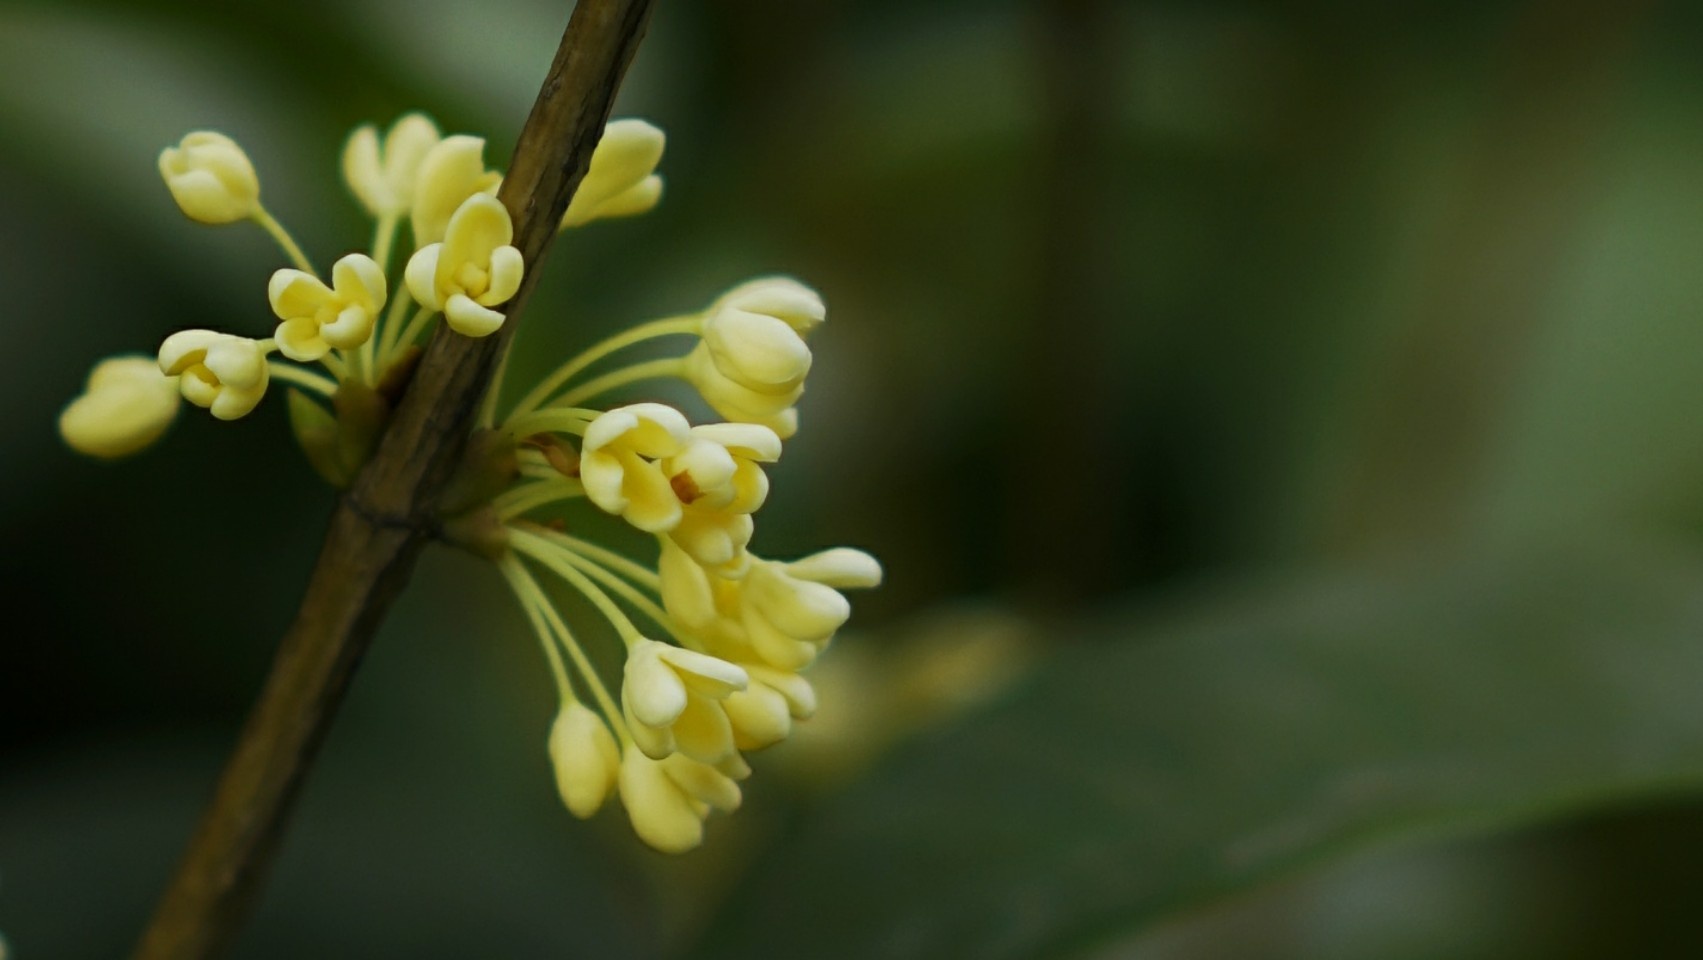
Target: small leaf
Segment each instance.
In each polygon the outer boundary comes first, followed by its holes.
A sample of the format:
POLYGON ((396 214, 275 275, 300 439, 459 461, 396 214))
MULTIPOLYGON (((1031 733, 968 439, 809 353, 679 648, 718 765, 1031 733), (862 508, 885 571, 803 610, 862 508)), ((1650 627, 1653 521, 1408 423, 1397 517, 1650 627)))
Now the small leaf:
POLYGON ((700 957, 926 958, 971 957, 986 960, 1067 956, 1104 938, 1140 932, 1209 900, 1282 878, 1294 870, 1392 838, 1500 829, 1628 800, 1703 788, 1703 571, 1694 560, 1626 549, 1470 558, 1425 573, 1332 575, 1272 588, 1222 591, 1167 618, 1124 617, 1113 642, 1083 643, 1061 656, 1009 702, 919 744, 800 824, 736 891, 700 957))
POLYGON ((341 467, 351 480, 369 459, 388 420, 391 410, 390 404, 372 388, 351 381, 342 383, 333 399, 339 429, 337 453, 341 467))
POLYGON ((286 399, 292 431, 313 469, 330 484, 339 489, 346 488, 354 475, 345 470, 339 455, 339 430, 336 420, 329 411, 297 389, 290 388, 286 399))

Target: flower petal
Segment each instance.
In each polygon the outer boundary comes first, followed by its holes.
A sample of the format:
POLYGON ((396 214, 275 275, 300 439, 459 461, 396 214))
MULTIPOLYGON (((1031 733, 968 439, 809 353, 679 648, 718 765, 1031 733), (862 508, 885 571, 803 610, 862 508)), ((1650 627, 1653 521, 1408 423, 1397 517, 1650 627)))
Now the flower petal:
POLYGON ((481 306, 465 295, 458 293, 450 297, 444 308, 444 316, 450 327, 457 332, 470 337, 481 337, 489 335, 499 329, 505 320, 505 314, 481 306))

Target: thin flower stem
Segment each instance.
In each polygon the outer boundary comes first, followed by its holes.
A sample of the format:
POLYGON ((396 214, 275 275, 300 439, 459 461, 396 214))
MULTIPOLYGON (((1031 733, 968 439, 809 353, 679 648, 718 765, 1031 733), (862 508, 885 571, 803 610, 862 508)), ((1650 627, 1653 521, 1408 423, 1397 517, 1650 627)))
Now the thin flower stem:
POLYGON ((385 214, 377 220, 371 256, 382 272, 388 275, 390 258, 400 217, 395 214, 385 214))
POLYGON ((494 499, 491 505, 496 510, 500 520, 506 521, 548 504, 585 496, 584 488, 580 481, 558 476, 553 479, 547 479, 507 491, 494 499))
POLYGON ((619 350, 649 340, 665 336, 698 333, 701 328, 701 318, 696 313, 650 321, 606 339, 584 351, 556 369, 517 403, 509 417, 519 416, 540 407, 558 390, 580 372, 599 360, 619 350))
POLYGON ((436 312, 427 307, 422 306, 415 313, 391 345, 391 349, 384 358, 387 363, 394 359, 394 355, 413 343, 424 330, 431 319, 436 316, 436 312))
POLYGON ((504 428, 511 435, 518 438, 530 437, 540 433, 558 432, 576 435, 583 435, 588 424, 602 415, 604 411, 582 408, 552 408, 536 411, 518 418, 511 418, 504 428))
POLYGON ((321 358, 320 362, 339 382, 348 378, 348 366, 335 355, 329 353, 321 358))
POLYGON ((516 588, 523 596, 522 604, 529 604, 542 615, 585 680, 587 686, 605 714, 606 718, 624 739, 629 736, 619 707, 573 635, 537 582, 517 559, 514 566, 516 573, 516 588))
POLYGON ((512 349, 503 353, 499 360, 491 382, 481 401, 477 424, 482 429, 490 429, 494 426, 496 409, 505 380, 508 367, 513 353, 512 349))
POLYGON ((611 372, 593 379, 566 393, 553 402, 552 406, 573 406, 622 386, 643 380, 682 376, 684 369, 684 357, 669 357, 645 362, 611 372))
POLYGON ((510 553, 497 562, 499 568, 526 614, 546 656, 559 693, 563 700, 571 702, 575 699, 566 669, 561 658, 554 635, 523 585, 527 577, 518 560, 510 553))
POLYGON ((569 550, 591 559, 625 576, 655 593, 661 593, 661 579, 656 571, 649 569, 618 553, 585 540, 555 530, 539 529, 535 533, 569 550))
POLYGON ((512 547, 544 565, 586 596, 615 629, 629 649, 645 638, 631 620, 607 594, 567 559, 571 555, 561 547, 517 526, 509 526, 512 547))
POLYGON ((393 362, 397 336, 400 331, 402 320, 412 302, 411 294, 405 283, 397 286, 387 310, 381 329, 376 335, 380 338, 378 354, 381 366, 387 367, 393 362))
POLYGON ((659 626, 683 646, 701 651, 701 645, 686 635, 658 603, 596 561, 571 550, 564 550, 563 557, 583 572, 613 591, 641 614, 659 626))
POLYGON ((258 206, 252 217, 254 221, 271 235, 298 269, 311 275, 317 276, 317 272, 300 247, 279 221, 267 210, 262 206, 258 206))
POLYGON ((316 392, 328 398, 334 397, 338 388, 337 382, 312 371, 275 360, 268 361, 270 376, 316 392))
POLYGON ((540 451, 523 449, 519 451, 519 469, 522 477, 535 480, 564 479, 563 475, 548 461, 540 451))

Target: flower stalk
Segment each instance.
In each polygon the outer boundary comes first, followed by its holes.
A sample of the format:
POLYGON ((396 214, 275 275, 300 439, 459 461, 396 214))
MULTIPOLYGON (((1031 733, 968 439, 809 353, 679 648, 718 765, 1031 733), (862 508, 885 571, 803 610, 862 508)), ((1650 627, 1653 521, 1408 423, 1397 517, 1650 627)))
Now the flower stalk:
POLYGON ((431 340, 374 453, 338 503, 304 597, 202 820, 134 955, 139 960, 197 960, 220 955, 230 945, 263 879, 291 808, 361 656, 410 575, 419 551, 434 532, 441 499, 462 456, 477 410, 539 275, 535 269, 554 237, 607 122, 616 90, 648 25, 652 0, 580 0, 519 140, 498 196, 514 220, 514 244, 527 268, 519 289, 503 309, 509 320, 491 336, 473 339, 440 329, 431 340))

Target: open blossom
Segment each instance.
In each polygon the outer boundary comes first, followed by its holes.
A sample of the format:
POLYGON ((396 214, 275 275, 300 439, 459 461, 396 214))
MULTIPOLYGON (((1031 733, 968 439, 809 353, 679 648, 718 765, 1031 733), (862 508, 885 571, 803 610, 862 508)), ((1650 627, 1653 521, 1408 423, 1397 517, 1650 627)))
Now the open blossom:
POLYGON ((575 192, 561 223, 564 228, 580 226, 594 220, 637 215, 652 209, 662 196, 662 180, 654 172, 662 156, 665 144, 663 131, 643 120, 623 119, 610 122, 595 149, 585 176, 575 192))
POLYGON ((386 302, 387 291, 384 273, 371 258, 363 254, 349 254, 333 265, 333 285, 329 287, 313 275, 294 269, 279 269, 270 280, 268 295, 273 311, 281 320, 274 337, 280 352, 291 359, 310 362, 321 359, 332 349, 351 349, 361 346, 373 333, 378 314, 386 302))
POLYGON ((795 671, 809 664, 850 616, 850 606, 840 589, 877 587, 883 577, 879 564, 869 554, 850 548, 834 548, 789 563, 753 558, 745 578, 735 581, 715 577, 692 563, 684 563, 665 549, 660 565, 662 598, 669 613, 688 628, 747 650, 762 662, 779 669, 795 671))
POLYGON ((606 411, 587 427, 581 448, 579 470, 587 497, 603 511, 621 516, 640 530, 664 532, 679 524, 683 506, 660 462, 681 454, 690 442, 690 426, 683 415, 669 406, 652 403, 638 403, 606 411))
POLYGON ((415 244, 422 247, 444 239, 451 218, 474 195, 494 195, 502 179, 501 174, 487 169, 483 161, 484 138, 462 135, 446 137, 430 148, 422 159, 416 173, 411 211, 411 223, 415 244))
POLYGON ((686 444, 680 452, 664 460, 661 465, 679 499, 686 504, 701 504, 748 514, 756 511, 766 499, 769 487, 766 475, 759 464, 777 462, 782 452, 782 440, 771 430, 760 425, 739 423, 700 424, 690 428, 686 444))
POLYGON ((178 377, 182 397, 197 405, 206 408, 218 419, 229 420, 240 418, 250 412, 264 396, 269 380, 269 370, 264 350, 256 340, 196 328, 173 334, 162 343, 158 356, 159 369, 166 375, 178 377))
POLYGON ((680 520, 669 532, 669 537, 699 563, 725 577, 742 576, 746 565, 746 549, 755 528, 751 516, 765 501, 770 485, 760 464, 779 460, 782 440, 771 429, 757 424, 724 423, 693 426, 685 449, 660 464, 682 506, 680 520))
POLYGON ((601 807, 614 787, 620 763, 619 749, 607 726, 593 711, 577 701, 570 701, 563 706, 551 728, 547 747, 554 766, 558 791, 564 803, 575 816, 585 820, 601 807))
POLYGON ((345 147, 342 164, 344 180, 365 209, 374 216, 395 217, 410 213, 414 206, 416 180, 426 156, 442 139, 437 128, 423 113, 409 113, 398 119, 380 142, 376 126, 369 124, 358 128, 350 137, 345 147))
POLYGON ((158 165, 165 182, 180 208, 186 215, 199 222, 216 225, 248 219, 259 210, 259 184, 254 168, 242 148, 225 135, 210 131, 198 131, 186 135, 176 147, 168 147, 160 154, 158 165))
POLYGON ((742 803, 742 794, 735 775, 717 767, 677 754, 658 761, 635 749, 623 755, 619 777, 619 791, 635 832, 650 846, 665 853, 682 853, 701 845, 703 838, 703 821, 710 811, 732 812, 742 803))
POLYGON ((514 230, 508 210, 493 197, 477 193, 466 200, 450 219, 442 242, 430 244, 417 251, 406 266, 405 277, 410 292, 421 305, 441 311, 450 327, 463 335, 477 337, 493 333, 504 323, 505 314, 491 308, 504 304, 517 293, 525 270, 520 252, 511 245, 514 230))
POLYGON ((174 420, 181 402, 177 379, 162 374, 155 359, 143 356, 124 356, 105 359, 91 370, 84 391, 61 412, 58 429, 69 446, 86 455, 109 459, 129 456, 151 445, 162 436, 174 420))
POLYGON ((734 750, 732 728, 719 702, 746 686, 749 678, 743 669, 715 657, 652 640, 641 640, 629 650, 621 691, 634 742, 640 750, 657 760, 677 751, 709 764, 727 760, 734 750))

